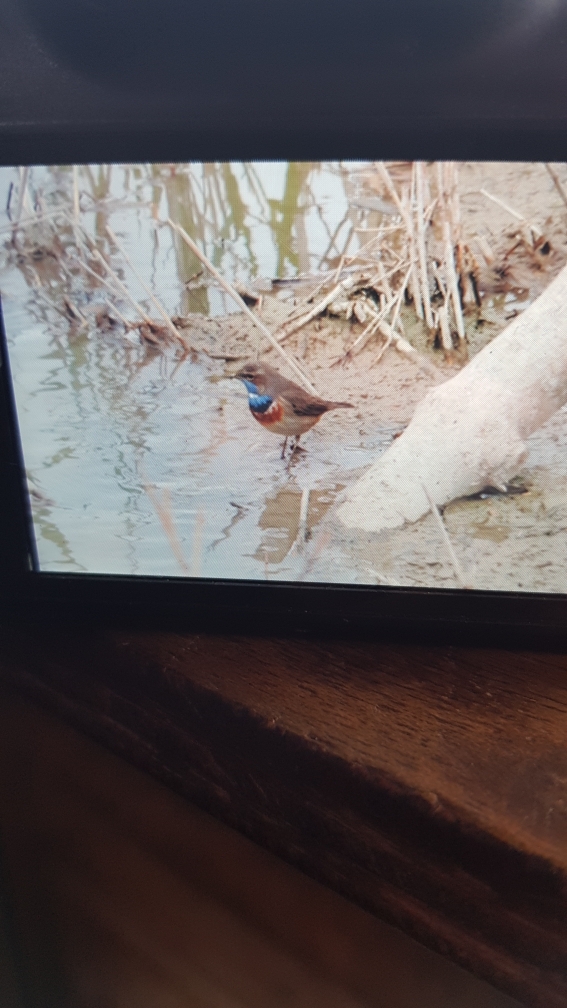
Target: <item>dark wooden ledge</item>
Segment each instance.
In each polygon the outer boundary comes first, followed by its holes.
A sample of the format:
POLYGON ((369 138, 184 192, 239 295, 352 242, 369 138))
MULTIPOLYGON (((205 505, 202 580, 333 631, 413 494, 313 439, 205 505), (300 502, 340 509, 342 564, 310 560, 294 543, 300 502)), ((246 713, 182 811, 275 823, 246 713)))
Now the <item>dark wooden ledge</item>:
POLYGON ((457 647, 262 639, 85 628, 67 631, 26 626, 2 630, 2 677, 68 721, 284 859, 525 1003, 538 1008, 564 1008, 567 998, 567 656, 457 647))

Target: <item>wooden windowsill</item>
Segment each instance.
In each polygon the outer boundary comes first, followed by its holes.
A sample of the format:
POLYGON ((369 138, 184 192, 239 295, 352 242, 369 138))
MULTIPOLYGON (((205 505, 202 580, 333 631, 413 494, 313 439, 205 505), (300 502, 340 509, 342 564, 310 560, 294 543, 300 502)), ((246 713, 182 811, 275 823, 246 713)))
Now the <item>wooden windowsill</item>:
POLYGON ((85 628, 61 631, 32 625, 2 630, 1 672, 7 681, 213 815, 300 869, 525 1003, 538 1008, 563 1008, 567 998, 567 747, 567 656, 485 649, 376 643, 303 641, 85 628))

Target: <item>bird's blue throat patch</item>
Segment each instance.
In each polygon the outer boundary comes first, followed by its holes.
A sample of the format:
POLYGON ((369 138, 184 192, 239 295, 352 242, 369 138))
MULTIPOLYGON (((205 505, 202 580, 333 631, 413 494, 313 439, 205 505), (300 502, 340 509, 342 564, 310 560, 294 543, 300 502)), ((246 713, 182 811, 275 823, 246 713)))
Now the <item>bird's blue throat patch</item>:
POLYGON ((260 394, 256 385, 252 382, 246 379, 241 379, 243 382, 248 392, 249 405, 252 412, 262 413, 266 412, 272 404, 273 400, 269 395, 265 395, 260 394))
POLYGON ((251 393, 249 392, 248 396, 250 409, 254 412, 259 413, 263 413, 267 411, 272 404, 273 400, 270 396, 251 393))

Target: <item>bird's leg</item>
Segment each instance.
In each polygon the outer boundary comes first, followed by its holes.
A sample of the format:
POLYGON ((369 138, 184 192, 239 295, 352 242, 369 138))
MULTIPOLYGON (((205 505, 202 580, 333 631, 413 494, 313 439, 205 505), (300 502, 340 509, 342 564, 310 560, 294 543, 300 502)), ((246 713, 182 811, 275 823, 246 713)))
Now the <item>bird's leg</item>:
POLYGON ((295 439, 286 469, 289 472, 294 457, 299 445, 300 435, 297 435, 295 439))
POLYGON ((283 443, 281 455, 281 460, 285 458, 286 447, 287 448, 288 437, 286 437, 283 443))

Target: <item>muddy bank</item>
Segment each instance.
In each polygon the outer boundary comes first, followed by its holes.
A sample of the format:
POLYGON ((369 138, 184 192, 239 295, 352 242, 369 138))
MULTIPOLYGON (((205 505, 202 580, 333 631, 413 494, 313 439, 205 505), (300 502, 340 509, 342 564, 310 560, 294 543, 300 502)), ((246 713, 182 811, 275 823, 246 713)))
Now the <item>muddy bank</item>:
MULTIPOLYGON (((523 493, 457 501, 445 508, 443 518, 450 540, 459 562, 467 588, 482 590, 564 593, 567 589, 565 563, 567 552, 567 498, 564 479, 553 479, 547 470, 535 468, 525 474, 523 493)), ((333 521, 324 534, 342 558, 330 564, 316 545, 308 570, 308 579, 327 581, 341 567, 351 572, 351 583, 454 588, 462 587, 437 523, 430 514, 419 521, 400 530, 374 535, 353 531, 347 532, 333 521)))

